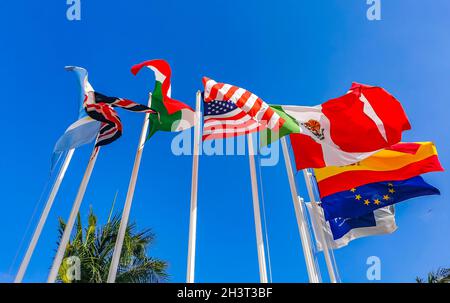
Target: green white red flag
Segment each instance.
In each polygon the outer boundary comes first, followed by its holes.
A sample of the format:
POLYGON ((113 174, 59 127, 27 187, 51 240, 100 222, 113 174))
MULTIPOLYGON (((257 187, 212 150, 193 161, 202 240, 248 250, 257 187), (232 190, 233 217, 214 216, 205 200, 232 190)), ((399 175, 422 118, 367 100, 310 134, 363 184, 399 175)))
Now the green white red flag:
POLYGON ((175 132, 184 130, 194 126, 196 122, 195 112, 191 107, 184 103, 171 98, 171 72, 170 65, 164 60, 158 59, 143 62, 132 67, 131 71, 135 75, 144 67, 150 68, 155 74, 156 83, 152 94, 151 107, 158 113, 150 115, 150 123, 148 135, 148 139, 160 130, 164 131, 175 132))

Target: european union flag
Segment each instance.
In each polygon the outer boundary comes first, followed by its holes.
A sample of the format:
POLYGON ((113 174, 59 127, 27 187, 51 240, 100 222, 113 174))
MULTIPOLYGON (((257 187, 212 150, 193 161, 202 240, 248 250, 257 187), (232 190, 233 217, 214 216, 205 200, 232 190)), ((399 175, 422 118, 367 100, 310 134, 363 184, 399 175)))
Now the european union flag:
POLYGON ((389 181, 373 183, 350 189, 350 190, 339 192, 322 198, 322 205, 325 217, 327 221, 337 218, 354 218, 363 216, 372 212, 377 209, 416 197, 428 195, 440 195, 439 190, 425 182, 422 177, 418 176, 406 180, 398 181, 389 181))

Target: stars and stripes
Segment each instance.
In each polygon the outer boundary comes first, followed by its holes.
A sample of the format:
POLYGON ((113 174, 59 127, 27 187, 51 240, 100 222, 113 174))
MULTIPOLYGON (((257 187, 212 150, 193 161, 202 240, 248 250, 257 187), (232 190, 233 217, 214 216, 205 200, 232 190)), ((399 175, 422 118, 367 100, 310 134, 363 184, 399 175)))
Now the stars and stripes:
POLYGON ((205 108, 203 140, 231 137, 258 131, 267 128, 271 130, 277 130, 284 124, 285 120, 278 115, 271 107, 260 98, 254 94, 244 89, 231 85, 217 82, 204 76, 203 80, 204 88, 204 100, 205 108))
POLYGON ((219 101, 215 100, 210 102, 204 102, 204 117, 203 140, 207 140, 225 138, 247 134, 258 130, 260 125, 248 115, 233 103, 229 101, 219 101))

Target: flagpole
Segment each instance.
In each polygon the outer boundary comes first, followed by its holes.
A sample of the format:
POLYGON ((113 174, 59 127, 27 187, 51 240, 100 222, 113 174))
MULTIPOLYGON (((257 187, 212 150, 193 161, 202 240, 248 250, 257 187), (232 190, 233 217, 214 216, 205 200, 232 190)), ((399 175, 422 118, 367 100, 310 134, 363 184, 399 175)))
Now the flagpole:
MULTIPOLYGON (((130 180, 125 203, 123 211, 117 238, 116 241, 107 280, 108 283, 115 283, 118 268, 122 249, 129 218, 131 208, 138 174, 141 161, 142 154, 144 149, 146 137, 149 121, 149 113, 146 113, 144 119, 138 147, 136 152, 134 164, 130 180)), ((151 106, 152 94, 149 94, 148 104, 149 108, 151 106)))
POLYGON ((192 167, 191 195, 190 215, 189 232, 188 253, 187 268, 187 272, 186 283, 194 283, 195 271, 196 238, 197 220, 197 201, 198 179, 198 169, 200 138, 201 122, 201 92, 197 90, 196 99, 196 115, 197 119, 196 123, 194 127, 194 149, 192 167))
POLYGON ((48 277, 47 283, 55 283, 57 278, 59 269, 63 260, 64 254, 68 243, 69 243, 72 230, 77 216, 88 184, 99 152, 101 147, 94 147, 89 161, 86 169, 81 183, 68 220, 62 236, 60 242, 56 255, 54 259, 53 264, 48 277))
POLYGON ((287 143, 285 137, 283 137, 279 140, 281 140, 284 157, 285 161, 286 169, 288 176, 291 193, 300 236, 301 240, 302 247, 309 278, 310 283, 320 283, 320 279, 319 274, 317 270, 311 243, 312 243, 309 230, 308 229, 303 202, 303 200, 298 194, 296 185, 292 166, 288 148, 287 143))
POLYGON ((312 211, 315 221, 318 226, 319 236, 322 240, 322 246, 327 268, 329 275, 331 283, 337 283, 336 275, 334 270, 333 263, 331 259, 327 238, 322 227, 320 224, 321 221, 320 218, 319 206, 316 201, 313 190, 311 180, 311 173, 306 170, 308 169, 303 169, 303 171, 305 182, 312 207, 312 211))
POLYGON ((14 283, 21 283, 30 261, 47 219, 55 198, 59 190, 61 184, 72 158, 75 149, 70 149, 66 155, 63 163, 57 177, 56 178, 50 194, 48 198, 45 206, 31 240, 24 257, 19 268, 19 270, 15 278, 14 283))
POLYGON ((253 143, 252 134, 248 134, 247 136, 248 142, 248 146, 249 158, 251 181, 253 202, 254 218, 255 222, 256 238, 258 257, 260 280, 261 283, 268 283, 265 254, 264 244, 262 232, 261 220, 259 200, 257 180, 256 175, 255 160, 254 155, 255 155, 253 143))

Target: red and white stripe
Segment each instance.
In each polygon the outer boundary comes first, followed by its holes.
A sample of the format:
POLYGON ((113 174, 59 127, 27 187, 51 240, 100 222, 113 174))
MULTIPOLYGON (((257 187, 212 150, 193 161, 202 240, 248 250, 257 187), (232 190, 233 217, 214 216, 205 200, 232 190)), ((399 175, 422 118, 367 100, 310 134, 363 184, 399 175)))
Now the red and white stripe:
POLYGON ((240 109, 236 107, 233 111, 220 115, 209 116, 205 114, 204 119, 203 132, 202 141, 208 140, 228 138, 251 133, 262 130, 263 129, 260 124, 240 109))
POLYGON ((204 90, 204 102, 210 102, 214 100, 221 101, 228 101, 232 102, 252 119, 260 125, 266 126, 272 130, 278 130, 285 122, 271 107, 260 98, 251 92, 239 87, 228 84, 220 83, 206 77, 203 78, 204 90))

